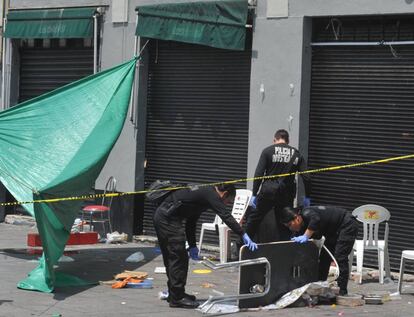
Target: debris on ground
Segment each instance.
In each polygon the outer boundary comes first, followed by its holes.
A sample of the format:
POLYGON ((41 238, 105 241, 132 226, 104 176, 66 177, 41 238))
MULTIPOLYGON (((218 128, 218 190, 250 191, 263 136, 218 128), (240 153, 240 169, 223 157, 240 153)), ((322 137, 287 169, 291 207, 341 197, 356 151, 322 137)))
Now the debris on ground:
POLYGON ((165 274, 166 272, 166 268, 164 267, 156 267, 155 266, 154 273, 159 274, 165 274))
POLYGON ((165 291, 160 291, 158 294, 158 298, 161 300, 167 300, 167 299, 169 295, 169 294, 168 290, 163 290, 165 291))
POLYGON ((36 222, 34 218, 30 216, 18 215, 12 214, 10 214, 5 216, 4 222, 8 224, 17 225, 24 225, 34 227, 36 226, 36 222))
POLYGON ((145 258, 144 254, 141 252, 136 252, 132 254, 124 261, 135 263, 143 261, 145 258))
MULTIPOLYGON (((146 272, 132 271, 125 271, 116 275, 115 276, 115 280, 111 285, 112 288, 117 289, 126 287, 135 288, 152 288, 152 281, 153 280, 147 279, 148 273, 146 272)), ((107 282, 102 282, 105 283, 107 282)))
POLYGON ((71 257, 64 255, 63 255, 59 258, 58 262, 60 263, 67 262, 74 262, 75 260, 71 257))
POLYGON ((148 273, 146 272, 135 271, 131 271, 125 270, 125 271, 116 275, 115 274, 115 279, 118 280, 120 280, 131 277, 134 278, 141 279, 145 279, 148 277, 148 273))
POLYGON ((336 297, 336 301, 337 305, 345 306, 350 307, 354 307, 361 306, 365 304, 365 300, 363 296, 358 294, 353 294, 355 295, 338 296, 336 297))
POLYGON ((127 242, 128 238, 128 234, 124 233, 122 233, 122 234, 116 231, 115 232, 109 233, 106 236, 106 243, 122 243, 127 242))
POLYGON ((206 282, 204 282, 200 285, 204 288, 212 288, 216 287, 216 285, 212 283, 206 282))

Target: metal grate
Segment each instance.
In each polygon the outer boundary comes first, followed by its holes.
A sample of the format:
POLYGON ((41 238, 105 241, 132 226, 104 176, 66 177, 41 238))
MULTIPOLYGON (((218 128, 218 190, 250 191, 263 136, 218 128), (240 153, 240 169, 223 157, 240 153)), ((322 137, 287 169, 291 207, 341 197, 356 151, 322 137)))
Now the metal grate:
MULTIPOLYGON (((316 168, 368 161, 414 153, 414 46, 403 46, 396 48, 394 54, 388 47, 374 46, 367 47, 351 46, 341 47, 319 47, 313 49, 311 99, 309 138, 309 164, 312 169, 316 168)), ((369 203, 380 204, 391 211, 389 243, 391 264, 394 270, 398 270, 402 249, 412 249, 414 242, 412 231, 414 223, 414 159, 405 160, 329 172, 314 174, 312 196, 314 203, 341 205, 351 210, 361 205, 369 203)), ((377 264, 376 253, 367 258, 367 264, 377 264)))
MULTIPOLYGON (((178 182, 197 183, 205 183, 244 178, 247 174, 247 161, 251 51, 240 52, 166 41, 151 41, 148 84, 148 107, 146 149, 147 167, 145 171, 146 188, 155 179, 170 179, 178 182)), ((145 206, 144 229, 146 234, 155 234, 152 223, 153 208, 145 206)), ((210 212, 202 215, 199 224, 198 233, 202 222, 213 222, 214 214, 210 212)), ((216 236, 210 235, 205 242, 218 242, 216 236)))

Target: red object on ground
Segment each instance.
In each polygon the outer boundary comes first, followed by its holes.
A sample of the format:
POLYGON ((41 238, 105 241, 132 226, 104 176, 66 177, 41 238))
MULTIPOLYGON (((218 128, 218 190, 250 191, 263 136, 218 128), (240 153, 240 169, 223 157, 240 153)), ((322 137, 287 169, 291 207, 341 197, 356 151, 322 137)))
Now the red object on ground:
MULTIPOLYGON (((76 245, 93 244, 97 244, 98 242, 98 233, 96 232, 81 232, 77 233, 71 233, 67 243, 67 245, 76 245)), ((41 240, 39 234, 37 233, 29 233, 27 237, 27 245, 31 247, 43 246, 42 245, 41 240)))

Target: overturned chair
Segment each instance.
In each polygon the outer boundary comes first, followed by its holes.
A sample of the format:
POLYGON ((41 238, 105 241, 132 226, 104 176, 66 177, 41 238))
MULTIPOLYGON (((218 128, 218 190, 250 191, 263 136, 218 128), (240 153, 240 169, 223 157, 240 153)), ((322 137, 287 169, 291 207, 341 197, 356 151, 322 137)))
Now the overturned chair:
POLYGON ((269 305, 274 303, 286 293, 292 290, 318 280, 318 268, 319 248, 312 242, 301 244, 288 241, 284 242, 276 242, 260 244, 258 250, 252 252, 247 247, 243 246, 240 251, 240 261, 227 263, 215 264, 207 259, 201 262, 213 270, 217 270, 230 267, 239 268, 239 290, 238 294, 218 296, 210 296, 208 300, 199 306, 198 310, 205 314, 210 314, 216 304, 226 303, 236 301, 239 309, 252 308, 269 305))

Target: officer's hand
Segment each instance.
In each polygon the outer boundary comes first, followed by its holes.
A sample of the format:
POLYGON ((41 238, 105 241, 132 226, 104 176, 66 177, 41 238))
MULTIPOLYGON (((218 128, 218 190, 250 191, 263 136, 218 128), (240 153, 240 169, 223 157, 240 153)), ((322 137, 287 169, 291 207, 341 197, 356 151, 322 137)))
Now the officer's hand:
POLYGON ((309 207, 311 204, 311 199, 308 197, 304 197, 303 202, 303 207, 309 207))
POLYGON ((199 260, 199 255, 198 257, 199 251, 199 249, 195 246, 196 247, 189 248, 188 252, 190 257, 191 257, 191 259, 195 260, 199 260))
POLYGON ((256 206, 257 196, 252 196, 250 202, 249 201, 249 206, 250 206, 255 209, 256 209, 256 206))
POLYGON ((300 235, 302 236, 293 237, 291 240, 298 243, 305 243, 310 239, 305 235, 300 235))
POLYGON ((258 249, 258 247, 256 243, 251 240, 247 233, 245 233, 242 238, 243 238, 243 240, 244 244, 248 247, 250 251, 254 251, 258 249))

